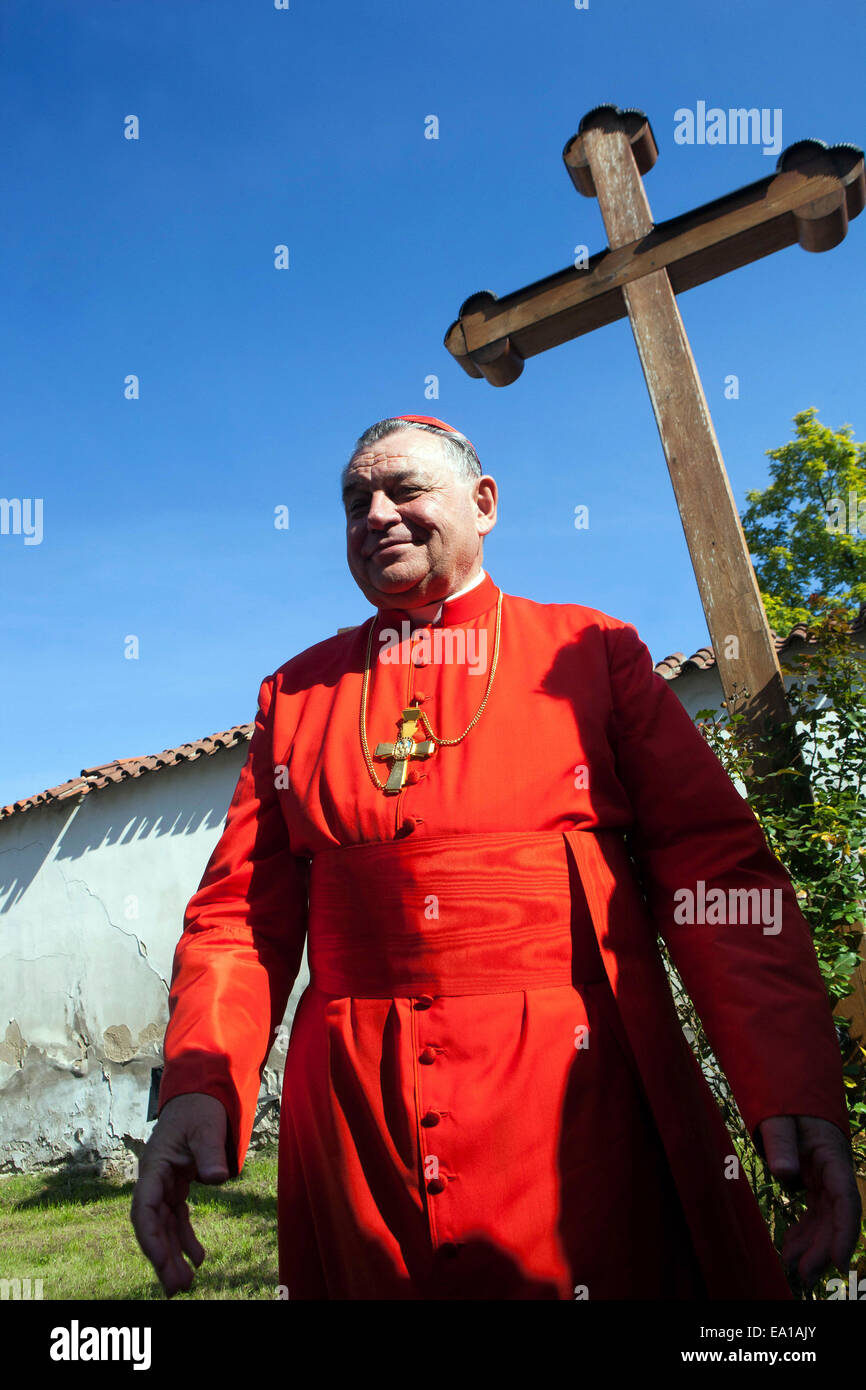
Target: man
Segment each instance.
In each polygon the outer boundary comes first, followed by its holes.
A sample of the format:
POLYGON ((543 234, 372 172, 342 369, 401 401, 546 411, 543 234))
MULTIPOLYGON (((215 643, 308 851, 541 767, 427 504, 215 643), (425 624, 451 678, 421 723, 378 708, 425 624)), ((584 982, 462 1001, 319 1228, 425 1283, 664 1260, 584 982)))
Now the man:
POLYGON ((190 1180, 219 1183, 240 1170, 250 1140, 261 1073, 307 944, 311 981, 296 1010, 283 1080, 278 1187, 280 1282, 295 1299, 791 1298, 789 1287, 714 1101, 678 1024, 655 936, 660 931, 694 1001, 747 1124, 777 1178, 806 1186, 810 1211, 788 1235, 784 1255, 807 1283, 851 1258, 860 1216, 836 1034, 809 933, 785 870, 770 852, 753 814, 653 665, 633 626, 579 605, 543 605, 502 594, 482 567, 483 540, 496 523, 497 489, 464 436, 433 417, 403 416, 381 421, 360 437, 343 477, 349 570, 376 611, 370 620, 298 654, 262 683, 253 739, 217 846, 188 908, 174 963, 158 1125, 142 1157, 132 1220, 168 1294, 188 1288, 204 1255, 185 1206, 190 1180), (773 903, 777 911, 718 912, 719 900, 752 909, 773 903))

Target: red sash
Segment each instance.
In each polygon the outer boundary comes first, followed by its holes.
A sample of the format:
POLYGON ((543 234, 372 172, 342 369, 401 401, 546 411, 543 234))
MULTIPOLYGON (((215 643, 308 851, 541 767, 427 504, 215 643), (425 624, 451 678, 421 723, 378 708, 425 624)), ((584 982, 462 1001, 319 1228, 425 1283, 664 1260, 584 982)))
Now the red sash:
POLYGON ((409 839, 338 848, 314 855, 311 865, 308 952, 311 984, 322 992, 342 996, 386 998, 500 993, 581 983, 605 976, 584 894, 575 895, 565 836, 558 832, 507 832, 409 839))

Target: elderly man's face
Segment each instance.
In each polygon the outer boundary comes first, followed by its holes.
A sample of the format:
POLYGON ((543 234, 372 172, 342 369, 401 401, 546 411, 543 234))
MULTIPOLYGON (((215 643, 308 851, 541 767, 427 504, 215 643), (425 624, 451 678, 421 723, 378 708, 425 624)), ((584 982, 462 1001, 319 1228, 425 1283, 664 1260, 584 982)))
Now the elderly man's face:
POLYGON ((344 475, 344 501, 347 524, 347 558, 352 575, 367 598, 376 606, 412 608, 443 598, 464 584, 480 565, 483 538, 496 522, 496 485, 491 476, 464 482, 444 456, 440 439, 426 432, 407 430, 389 435, 352 459, 344 475))

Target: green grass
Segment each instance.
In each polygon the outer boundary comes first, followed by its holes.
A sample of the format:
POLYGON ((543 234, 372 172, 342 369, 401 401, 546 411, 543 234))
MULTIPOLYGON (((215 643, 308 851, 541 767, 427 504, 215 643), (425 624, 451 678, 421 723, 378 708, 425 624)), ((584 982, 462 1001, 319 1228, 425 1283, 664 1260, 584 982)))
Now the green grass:
MULTIPOLYGON (((78 1175, 70 1168, 58 1172, 0 1178, 0 1278, 42 1278, 44 1300, 161 1300, 165 1297, 156 1275, 139 1248, 129 1217, 134 1182, 78 1175)), ((207 1252, 190 1292, 176 1294, 175 1300, 275 1300, 277 1281, 277 1152, 275 1147, 249 1155, 241 1176, 219 1187, 192 1184, 189 1199, 192 1227, 207 1252)))

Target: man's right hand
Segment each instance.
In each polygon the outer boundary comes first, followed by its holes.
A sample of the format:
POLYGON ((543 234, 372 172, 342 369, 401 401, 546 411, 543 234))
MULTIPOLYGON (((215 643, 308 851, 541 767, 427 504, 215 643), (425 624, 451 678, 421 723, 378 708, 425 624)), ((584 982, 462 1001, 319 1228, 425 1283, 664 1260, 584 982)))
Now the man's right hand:
POLYGON ((218 1185, 230 1177, 226 1155, 227 1114, 220 1100, 201 1092, 179 1095, 165 1104, 139 1162, 139 1173, 131 1208, 132 1223, 141 1248, 152 1264, 168 1296, 191 1287, 195 1274, 184 1258, 186 1254, 197 1268, 206 1256, 192 1229, 187 1200, 191 1180, 218 1185))

